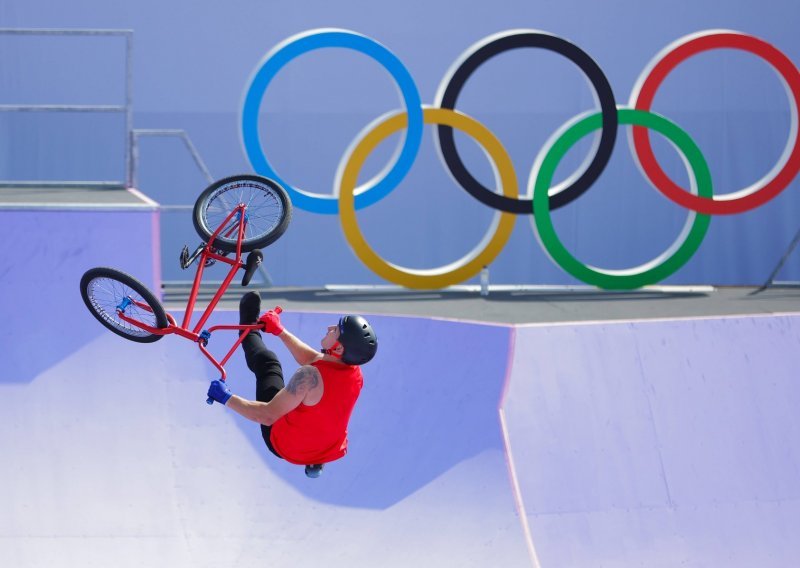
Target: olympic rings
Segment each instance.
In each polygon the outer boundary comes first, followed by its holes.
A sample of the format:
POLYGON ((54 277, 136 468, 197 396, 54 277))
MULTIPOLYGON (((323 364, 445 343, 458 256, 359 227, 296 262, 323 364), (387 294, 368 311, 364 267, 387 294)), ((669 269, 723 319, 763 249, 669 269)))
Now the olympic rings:
POLYGON ((287 190, 295 206, 317 213, 332 214, 337 212, 336 196, 312 194, 295 187, 283 180, 265 157, 258 135, 258 116, 260 104, 267 87, 279 70, 293 59, 312 50, 335 47, 353 49, 374 59, 385 67, 396 81, 403 99, 410 122, 402 148, 392 165, 358 191, 357 207, 361 208, 375 203, 390 193, 401 181, 415 160, 421 141, 423 126, 421 100, 413 78, 399 59, 384 46, 363 35, 346 30, 324 29, 305 32, 289 38, 277 46, 265 56, 251 79, 245 95, 241 119, 241 133, 243 145, 248 158, 255 171, 278 182, 287 190))
POLYGON ((732 214, 747 211, 763 204, 779 194, 794 178, 800 169, 800 140, 798 136, 798 108, 800 104, 800 73, 788 58, 773 46, 755 37, 732 31, 711 30, 681 38, 661 51, 641 74, 631 95, 630 106, 642 110, 650 110, 656 91, 665 78, 676 66, 690 57, 707 50, 722 48, 740 49, 760 57, 772 65, 781 78, 792 103, 791 112, 790 135, 782 155, 772 170, 758 181, 745 189, 729 194, 706 197, 691 195, 673 182, 659 166, 651 147, 647 130, 637 126, 631 130, 635 157, 643 172, 657 189, 670 199, 687 208, 699 212, 713 214, 732 214))
MULTIPOLYGON (((441 83, 436 96, 436 107, 454 109, 458 97, 467 80, 477 68, 493 57, 509 50, 526 47, 545 49, 564 56, 578 66, 586 76, 598 99, 603 119, 603 127, 592 158, 586 161, 579 170, 550 192, 551 200, 550 206, 554 209, 566 205, 578 197, 590 187, 600 175, 609 161, 615 143, 617 132, 616 100, 607 78, 594 60, 576 45, 564 39, 547 33, 530 30, 513 30, 488 37, 469 48, 451 68, 441 83)), ((519 214, 532 214, 532 199, 507 198, 486 188, 470 174, 457 152, 452 129, 444 124, 438 127, 438 140, 442 158, 457 182, 476 199, 493 208, 519 214)))
POLYGON ((345 237, 361 261, 381 277, 410 288, 439 288, 471 278, 496 257, 509 239, 516 214, 532 214, 532 224, 542 245, 554 262, 578 279, 603 288, 630 289, 658 282, 683 266, 699 247, 710 224, 708 215, 740 213, 758 207, 778 195, 800 173, 800 72, 782 52, 764 41, 741 32, 709 30, 680 38, 661 51, 640 75, 630 97, 630 108, 617 109, 610 85, 597 63, 576 45, 555 35, 533 30, 511 30, 489 36, 471 46, 453 64, 436 91, 437 108, 423 107, 413 79, 398 58, 376 41, 351 31, 322 29, 306 32, 285 40, 264 57, 246 89, 241 118, 242 144, 255 171, 273 178, 286 187, 296 206, 316 213, 339 213, 345 237), (301 54, 323 47, 344 47, 364 53, 384 66, 397 83, 406 108, 377 119, 356 137, 338 165, 333 195, 319 195, 298 189, 280 178, 264 156, 258 137, 258 112, 265 90, 274 76, 284 65, 301 54), (774 68, 786 88, 791 108, 790 134, 780 159, 762 179, 741 191, 715 196, 705 158, 686 132, 667 119, 650 112, 657 88, 677 65, 696 54, 716 48, 740 49, 761 57, 774 68), (520 196, 515 172, 505 148, 485 126, 454 109, 459 95, 472 73, 495 55, 521 47, 541 48, 565 56, 583 71, 593 89, 598 112, 580 115, 560 128, 537 155, 527 187, 526 199, 520 196), (496 210, 492 226, 476 248, 459 260, 442 267, 424 270, 403 268, 380 258, 367 244, 357 225, 355 211, 379 201, 397 186, 410 169, 419 149, 424 124, 435 124, 440 158, 458 183, 475 198, 496 210), (553 229, 549 212, 576 199, 598 179, 610 159, 619 124, 630 124, 633 157, 648 180, 669 199, 692 211, 678 239, 659 257, 641 266, 624 270, 605 270, 582 264, 563 247, 553 229), (453 127, 471 135, 495 164, 496 185, 502 189, 502 195, 484 187, 470 174, 455 149, 453 127), (686 158, 692 184, 689 192, 676 185, 659 166, 651 148, 647 129, 654 129, 668 138, 686 158), (406 134, 392 162, 377 177, 357 188, 358 175, 368 155, 383 139, 405 127, 406 134), (564 181, 550 188, 554 172, 565 153, 583 136, 594 133, 595 144, 580 168, 564 181))
MULTIPOLYGON (((548 191, 552 177, 560 160, 573 145, 585 135, 601 127, 601 118, 599 114, 594 114, 580 120, 569 128, 546 149, 535 179, 533 203, 537 235, 543 247, 554 261, 566 271, 584 282, 606 289, 633 289, 655 283, 672 274, 687 262, 699 247, 707 231, 710 221, 709 216, 692 211, 678 239, 659 257, 638 267, 624 270, 602 270, 582 263, 569 253, 560 241, 553 227, 549 207, 548 191)), ((712 197, 712 184, 709 169, 701 152, 689 135, 675 124, 659 115, 644 111, 619 108, 619 124, 632 124, 654 129, 669 139, 685 156, 691 169, 698 194, 708 200, 712 197)))
MULTIPOLYGON (((464 257, 447 266, 424 270, 406 269, 383 260, 367 243, 359 229, 355 215, 353 195, 359 173, 367 157, 376 146, 388 136, 406 126, 408 119, 405 113, 389 116, 367 131, 362 132, 352 150, 342 161, 346 165, 338 177, 340 219, 345 236, 355 253, 367 267, 388 280, 409 288, 422 289, 440 288, 455 284, 474 276, 494 259, 504 247, 512 232, 516 217, 510 213, 498 212, 489 231, 479 245, 464 257)), ((451 110, 425 107, 423 113, 425 124, 445 124, 469 134, 480 144, 487 155, 495 164, 498 183, 507 197, 516 196, 518 192, 517 178, 511 160, 502 145, 487 128, 468 116, 451 110)))

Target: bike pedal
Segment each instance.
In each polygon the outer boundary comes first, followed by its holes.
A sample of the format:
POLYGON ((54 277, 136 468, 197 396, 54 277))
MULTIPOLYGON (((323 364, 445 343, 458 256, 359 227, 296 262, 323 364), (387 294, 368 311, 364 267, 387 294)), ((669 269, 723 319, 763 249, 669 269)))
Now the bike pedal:
POLYGON ((263 260, 263 255, 262 251, 258 249, 255 249, 249 253, 245 265, 245 272, 242 281, 243 288, 249 284, 256 270, 263 260))
POLYGON ((199 245, 190 256, 188 250, 188 245, 184 245, 180 255, 180 264, 182 269, 187 269, 197 258, 205 247, 205 243, 199 245))
POLYGON ((185 270, 189 265, 188 261, 189 257, 188 245, 184 245, 181 251, 179 261, 180 259, 180 264, 181 268, 185 270))

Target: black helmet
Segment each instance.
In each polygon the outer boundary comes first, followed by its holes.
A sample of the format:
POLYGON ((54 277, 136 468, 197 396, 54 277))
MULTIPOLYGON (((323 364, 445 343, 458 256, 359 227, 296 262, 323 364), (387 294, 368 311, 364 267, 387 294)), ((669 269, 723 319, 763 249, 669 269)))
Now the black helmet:
POLYGON ((345 348, 340 361, 350 365, 361 365, 370 361, 374 356, 377 350, 377 337, 373 329, 364 317, 357 315, 346 315, 341 317, 338 324, 339 332, 338 342, 345 348))

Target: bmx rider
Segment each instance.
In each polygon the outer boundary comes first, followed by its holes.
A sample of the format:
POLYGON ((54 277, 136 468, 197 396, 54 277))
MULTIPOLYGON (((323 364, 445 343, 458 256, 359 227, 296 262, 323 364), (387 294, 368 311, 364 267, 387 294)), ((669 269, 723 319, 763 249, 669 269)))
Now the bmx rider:
POLYGON ((285 385, 281 363, 275 353, 266 346, 259 332, 250 331, 241 343, 248 367, 256 376, 256 401, 233 395, 224 382, 217 380, 211 382, 208 396, 250 420, 261 424, 262 436, 269 451, 292 464, 305 465, 306 476, 318 477, 324 464, 342 458, 347 452, 347 429, 349 420, 363 385, 363 377, 360 366, 370 361, 377 351, 377 336, 368 321, 360 315, 343 315, 336 325, 330 325, 321 341, 321 351, 312 348, 283 327, 278 311, 269 310, 260 317, 261 299, 257 292, 248 292, 240 300, 240 325, 261 323, 265 331, 279 338, 300 366, 285 385))

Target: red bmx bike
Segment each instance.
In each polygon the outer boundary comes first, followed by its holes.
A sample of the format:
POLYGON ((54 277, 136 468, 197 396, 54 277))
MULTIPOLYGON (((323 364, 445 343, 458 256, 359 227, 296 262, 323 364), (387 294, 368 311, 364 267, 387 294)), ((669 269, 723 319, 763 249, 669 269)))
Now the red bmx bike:
POLYGON ((219 361, 208 351, 207 346, 212 333, 217 330, 247 330, 260 329, 260 325, 217 325, 204 330, 205 325, 239 269, 244 270, 242 286, 247 286, 264 256, 259 248, 269 246, 286 231, 292 215, 292 206, 286 190, 272 180, 254 175, 238 175, 216 181, 202 192, 194 205, 193 224, 202 241, 192 254, 185 246, 179 259, 184 270, 197 261, 197 270, 181 326, 164 308, 160 301, 144 284, 124 272, 108 267, 90 268, 81 278, 80 291, 87 308, 101 324, 116 334, 132 341, 143 343, 154 342, 169 334, 175 334, 197 343, 202 352, 220 372, 222 381, 227 380, 224 366, 244 339, 245 334, 237 334, 237 339, 227 354, 219 361), (217 262, 230 265, 230 270, 194 327, 190 327, 204 269, 217 262), (249 253, 246 260, 242 260, 243 253, 249 253))

